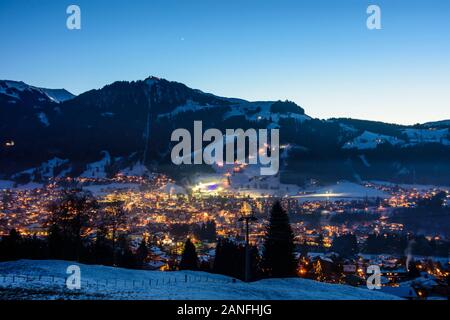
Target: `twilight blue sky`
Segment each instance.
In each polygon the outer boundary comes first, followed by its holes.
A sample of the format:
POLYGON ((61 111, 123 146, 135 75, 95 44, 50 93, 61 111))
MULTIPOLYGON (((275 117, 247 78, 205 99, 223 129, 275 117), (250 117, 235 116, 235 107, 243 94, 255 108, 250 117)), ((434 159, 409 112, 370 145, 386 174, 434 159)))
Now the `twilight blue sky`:
POLYGON ((267 100, 290 99, 304 107, 309 115, 322 118, 339 117, 350 117, 406 124, 450 118, 450 1, 446 0, 205 0, 132 0, 128 1, 108 0, 0 0, 0 79, 22 80, 32 85, 55 88, 63 87, 77 94, 119 80, 137 80, 152 75, 184 83, 189 86, 219 95, 244 98, 250 100, 267 100), (382 11, 382 30, 369 31, 366 27, 366 9, 369 4, 378 4, 382 11), (66 7, 74 3, 81 7, 82 29, 70 31, 66 27, 66 7))

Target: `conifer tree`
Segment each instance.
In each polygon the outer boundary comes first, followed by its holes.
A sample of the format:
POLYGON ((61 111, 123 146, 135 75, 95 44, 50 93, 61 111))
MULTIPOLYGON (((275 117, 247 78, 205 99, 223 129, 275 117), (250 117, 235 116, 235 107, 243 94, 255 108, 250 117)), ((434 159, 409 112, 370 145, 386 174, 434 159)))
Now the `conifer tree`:
POLYGON ((294 251, 294 236, 289 223, 289 219, 286 213, 283 209, 279 201, 276 201, 271 210, 270 222, 266 232, 263 255, 263 271, 266 276, 271 277, 291 277, 296 276, 297 265, 295 260, 294 251))
POLYGON ((189 238, 188 238, 185 244, 185 246, 182 255, 181 261, 179 266, 180 270, 197 270, 198 268, 198 258, 194 244, 193 244, 189 238))
POLYGON ((137 250, 136 251, 136 255, 137 265, 140 267, 144 266, 145 263, 149 252, 146 240, 143 238, 137 250))

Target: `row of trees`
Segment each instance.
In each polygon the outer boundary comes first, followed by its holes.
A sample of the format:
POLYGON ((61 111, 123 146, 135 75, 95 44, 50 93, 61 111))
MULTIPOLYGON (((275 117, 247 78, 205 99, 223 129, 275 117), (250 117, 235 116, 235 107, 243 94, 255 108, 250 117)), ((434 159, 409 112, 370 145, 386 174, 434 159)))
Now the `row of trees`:
MULTIPOLYGON (((131 268, 142 268, 149 259, 149 243, 144 239, 136 250, 132 250, 127 234, 128 217, 122 202, 113 200, 107 203, 98 203, 91 194, 78 190, 67 190, 60 200, 52 203, 49 208, 50 216, 46 224, 48 229, 48 236, 44 239, 33 237, 23 237, 14 229, 0 241, 0 260, 10 260, 22 258, 39 259, 58 259, 117 266, 131 268)), ((272 277, 286 277, 295 275, 297 264, 294 257, 294 236, 289 224, 288 216, 277 201, 272 209, 263 252, 261 257, 256 247, 249 247, 249 254, 251 273, 253 277, 267 276, 272 277)), ((246 252, 245 246, 226 239, 220 239, 217 244, 215 264, 208 270, 244 279, 246 252)), ((194 244, 188 239, 178 267, 182 269, 198 269, 200 266, 194 244)), ((201 239, 216 240, 216 226, 214 221, 209 221, 195 228, 194 234, 201 239)))
POLYGON ((344 257, 352 257, 359 253, 376 254, 392 254, 403 255, 408 247, 412 254, 426 256, 447 256, 450 251, 450 242, 436 239, 428 239, 422 235, 410 235, 394 233, 387 233, 379 234, 373 233, 368 235, 364 243, 358 243, 355 234, 344 234, 333 238, 332 245, 328 250, 324 244, 324 238, 320 235, 317 240, 318 246, 310 246, 305 243, 301 246, 309 251, 313 250, 317 252, 334 252, 344 257))
POLYGON ((193 234, 197 239, 204 240, 212 242, 216 240, 217 236, 216 229, 216 224, 214 220, 210 220, 205 223, 199 224, 194 223, 190 224, 186 223, 179 223, 171 224, 169 229, 171 234, 178 238, 185 238, 189 236, 189 234, 193 234))
POLYGON ((11 230, 9 234, 3 237, 0 242, 0 261, 7 261, 21 259, 51 259, 74 260, 76 256, 80 256, 79 262, 91 264, 113 265, 126 268, 140 268, 145 266, 149 251, 149 244, 144 238, 141 242, 136 250, 132 250, 128 239, 122 235, 118 237, 115 254, 112 249, 111 239, 103 235, 99 234, 95 240, 90 242, 84 242, 79 248, 72 239, 67 238, 53 227, 50 235, 45 239, 40 239, 35 236, 31 237, 23 237, 15 229, 11 230))
POLYGON ((72 260, 87 263, 92 263, 132 268, 138 268, 144 265, 148 256, 149 246, 146 239, 142 240, 137 250, 132 250, 126 231, 127 225, 127 215, 123 208, 123 204, 119 201, 113 201, 103 204, 98 203, 91 194, 77 190, 67 190, 60 200, 54 202, 49 206, 50 216, 46 224, 48 231, 48 235, 44 240, 36 237, 23 237, 15 230, 11 230, 10 234, 2 238, 0 242, 0 260, 12 260, 21 258, 40 259, 55 259, 72 260))
MULTIPOLYGON (((211 271, 241 279, 245 279, 245 269, 246 259, 249 259, 250 279, 259 279, 265 277, 293 277, 297 275, 297 263, 294 252, 295 248, 294 241, 294 235, 290 226, 288 216, 279 202, 275 202, 272 208, 263 248, 261 256, 256 246, 249 246, 247 255, 245 245, 236 243, 227 239, 219 239, 216 248, 214 262, 211 271)), ((180 263, 180 269, 194 270, 198 270, 200 266, 195 247, 189 239, 187 239, 180 263)))

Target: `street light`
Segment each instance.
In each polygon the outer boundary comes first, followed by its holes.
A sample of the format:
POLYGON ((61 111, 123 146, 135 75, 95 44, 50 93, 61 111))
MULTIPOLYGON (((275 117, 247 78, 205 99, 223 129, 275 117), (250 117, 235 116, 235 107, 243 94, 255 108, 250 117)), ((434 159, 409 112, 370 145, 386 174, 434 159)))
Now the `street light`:
POLYGON ((246 202, 244 202, 241 209, 242 217, 238 219, 240 220, 238 221, 245 221, 246 228, 245 247, 245 281, 248 282, 250 278, 250 253, 249 246, 250 248, 249 239, 249 222, 252 221, 257 221, 257 219, 252 213, 252 209, 250 205, 246 202))

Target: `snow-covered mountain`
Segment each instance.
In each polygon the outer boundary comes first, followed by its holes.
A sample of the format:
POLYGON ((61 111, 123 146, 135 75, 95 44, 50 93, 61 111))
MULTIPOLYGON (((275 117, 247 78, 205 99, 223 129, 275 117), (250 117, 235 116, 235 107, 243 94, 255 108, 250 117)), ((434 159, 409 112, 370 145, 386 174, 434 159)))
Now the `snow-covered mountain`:
MULTIPOLYGON (((55 176, 108 176, 137 165, 170 167, 171 133, 178 128, 186 128, 192 132, 194 120, 203 121, 203 129, 216 128, 223 132, 229 128, 280 129, 280 141, 284 148, 281 171, 281 179, 290 184, 301 184, 311 178, 323 180, 330 182, 340 180, 386 180, 404 183, 450 184, 450 177, 440 172, 450 172, 450 123, 444 121, 413 126, 405 126, 372 121, 339 118, 326 120, 316 119, 308 116, 303 108, 290 101, 246 101, 241 99, 221 97, 190 88, 183 84, 153 77, 141 81, 115 82, 98 90, 92 90, 75 97, 64 91, 56 91, 29 86, 22 82, 0 81, 0 179, 13 179, 21 181, 48 179, 48 163, 53 159, 60 159, 51 171, 55 176), (108 153, 108 161, 103 160, 108 153)), ((177 166, 172 171, 183 174, 177 166)))
POLYGON ((398 297, 377 291, 343 285, 328 284, 300 278, 280 279, 268 279, 250 283, 246 283, 226 276, 202 272, 185 271, 171 272, 133 270, 94 265, 86 265, 68 261, 48 260, 21 260, 0 263, 0 299, 62 299, 151 300, 243 300, 383 300, 398 300, 398 297), (81 290, 70 290, 66 288, 67 267, 74 264, 80 267, 81 275, 81 290))
POLYGON ((24 96, 35 94, 38 95, 37 99, 41 101, 47 99, 53 102, 60 103, 71 99, 76 96, 64 89, 53 89, 41 88, 29 85, 23 82, 7 80, 2 80, 0 83, 0 95, 4 95, 11 98, 10 103, 17 103, 12 101, 21 100, 24 96))
POLYGON ((381 144, 389 144, 394 146, 397 145, 401 145, 406 142, 395 137, 390 136, 386 135, 373 133, 374 132, 364 131, 362 134, 351 140, 346 142, 342 148, 345 149, 352 149, 352 148, 360 150, 371 149, 375 149, 381 144))

